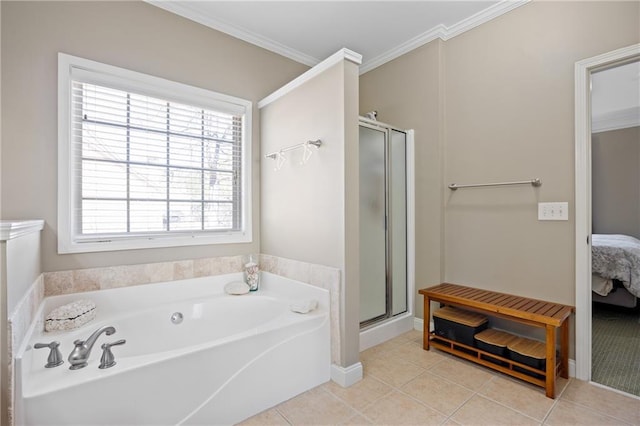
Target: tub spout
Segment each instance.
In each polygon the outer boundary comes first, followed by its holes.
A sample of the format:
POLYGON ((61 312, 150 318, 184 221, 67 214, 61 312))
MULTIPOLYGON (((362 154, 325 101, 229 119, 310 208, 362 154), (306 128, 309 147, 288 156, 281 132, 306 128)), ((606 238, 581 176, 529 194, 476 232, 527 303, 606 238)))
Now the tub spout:
POLYGON ((116 331, 114 327, 110 326, 103 327, 95 331, 86 341, 78 340, 74 341, 75 346, 68 358, 69 363, 71 364, 70 369, 74 370, 82 368, 86 366, 92 349, 97 339, 103 332, 107 335, 112 335, 116 331))

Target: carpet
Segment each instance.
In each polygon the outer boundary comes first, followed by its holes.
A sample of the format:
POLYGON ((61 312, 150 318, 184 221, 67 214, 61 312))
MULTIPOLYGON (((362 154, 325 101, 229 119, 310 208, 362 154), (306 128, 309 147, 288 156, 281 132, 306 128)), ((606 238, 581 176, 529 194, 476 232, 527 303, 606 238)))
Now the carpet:
POLYGON ((635 395, 640 396, 640 311, 638 307, 632 309, 594 303, 592 313, 592 381, 616 389, 635 395))

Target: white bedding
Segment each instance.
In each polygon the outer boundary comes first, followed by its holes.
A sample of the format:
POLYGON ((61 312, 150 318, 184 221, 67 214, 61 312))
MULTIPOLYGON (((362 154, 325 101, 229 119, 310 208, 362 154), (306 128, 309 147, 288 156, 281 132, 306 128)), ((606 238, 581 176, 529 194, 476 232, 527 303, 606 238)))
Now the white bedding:
MULTIPOLYGON (((607 280, 617 279, 622 282, 625 288, 636 297, 640 297, 640 240, 630 236, 617 234, 592 234, 592 272, 607 280)), ((601 285, 597 289, 599 294, 604 295, 608 294, 610 288, 601 285)), ((600 282, 595 285, 603 283, 600 282)))
POLYGON ((594 273, 592 276, 592 291, 601 296, 606 296, 612 291, 613 287, 613 283, 611 279, 604 278, 599 275, 594 273))

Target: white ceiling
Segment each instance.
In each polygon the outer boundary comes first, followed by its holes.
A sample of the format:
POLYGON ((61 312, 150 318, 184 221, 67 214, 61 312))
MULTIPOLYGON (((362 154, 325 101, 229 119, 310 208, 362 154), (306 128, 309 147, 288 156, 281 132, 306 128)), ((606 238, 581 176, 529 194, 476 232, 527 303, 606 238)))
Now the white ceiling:
POLYGON ((445 40, 459 34, 524 4, 529 0, 487 1, 338 1, 230 1, 146 0, 151 4, 275 52, 307 65, 312 66, 345 47, 364 56, 360 72, 365 72, 439 37, 445 40))

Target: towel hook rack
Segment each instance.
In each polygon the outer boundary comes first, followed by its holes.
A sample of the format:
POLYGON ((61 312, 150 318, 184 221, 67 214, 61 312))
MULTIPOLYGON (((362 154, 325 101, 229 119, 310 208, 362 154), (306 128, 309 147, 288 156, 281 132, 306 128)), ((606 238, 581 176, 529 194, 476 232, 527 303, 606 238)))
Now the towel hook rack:
POLYGON ((309 147, 307 146, 312 145, 319 149, 323 142, 319 139, 316 140, 311 140, 301 143, 280 149, 279 151, 275 151, 267 154, 265 154, 265 158, 277 159, 282 153, 300 148, 309 147))
POLYGON ((484 187, 491 186, 521 185, 525 184, 529 184, 535 187, 538 187, 542 185, 542 181, 538 177, 533 179, 524 181, 501 182, 493 183, 469 184, 460 185, 455 183, 448 184, 448 188, 452 190, 456 190, 460 188, 484 187))
POLYGON ((281 150, 265 154, 265 158, 269 158, 276 161, 276 165, 275 170, 280 170, 286 160, 285 152, 301 148, 304 148, 301 164, 305 164, 308 161, 312 154, 312 151, 309 147, 309 145, 314 145, 318 150, 322 144, 322 140, 318 139, 316 140, 311 140, 301 143, 280 149, 281 150))

